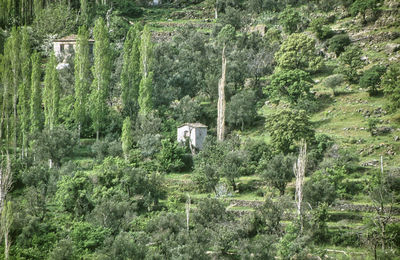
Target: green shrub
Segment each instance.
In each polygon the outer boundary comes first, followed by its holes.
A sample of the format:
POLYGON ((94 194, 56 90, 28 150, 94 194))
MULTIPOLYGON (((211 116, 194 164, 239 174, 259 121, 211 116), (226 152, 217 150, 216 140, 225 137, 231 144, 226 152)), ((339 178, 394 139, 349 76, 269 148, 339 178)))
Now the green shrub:
POLYGON ((329 205, 333 203, 336 199, 338 195, 334 184, 328 176, 321 171, 316 171, 312 176, 304 185, 304 199, 313 206, 317 206, 321 203, 326 203, 329 205))
POLYGON ((339 66, 335 69, 335 73, 339 73, 344 74, 349 82, 353 83, 357 83, 359 79, 359 75, 358 70, 362 68, 364 63, 361 59, 362 53, 362 51, 360 47, 356 45, 351 45, 346 47, 344 52, 340 54, 339 59, 338 57, 339 66))
POLYGON ((165 139, 161 141, 161 145, 162 147, 158 155, 157 154, 157 159, 160 166, 160 170, 163 172, 168 173, 175 171, 181 171, 185 166, 183 159, 182 159, 185 153, 185 149, 176 142, 172 142, 167 139, 165 139))
POLYGON ((327 39, 333 36, 333 32, 330 27, 326 25, 327 21, 327 19, 323 17, 318 17, 311 21, 310 26, 311 29, 315 34, 318 39, 323 40, 327 39))
POLYGON ((251 90, 243 90, 232 97, 230 102, 227 105, 226 111, 227 115, 226 120, 231 126, 240 127, 243 132, 245 126, 251 126, 254 120, 257 115, 256 106, 256 98, 255 91, 251 90))
POLYGON ((346 34, 340 34, 333 36, 328 42, 328 51, 333 52, 338 56, 344 51, 346 46, 348 46, 351 42, 349 36, 346 34))
POLYGON ((338 93, 334 90, 338 87, 342 85, 345 79, 343 74, 334 74, 324 79, 323 84, 324 86, 332 89, 333 90, 333 94, 335 95, 338 93))
POLYGON ((396 109, 400 108, 400 67, 398 64, 394 64, 390 66, 386 72, 382 77, 382 83, 381 83, 384 91, 385 97, 389 99, 390 105, 389 103, 388 108, 391 112, 396 111, 396 109))
POLYGON ((380 93, 381 77, 385 72, 386 68, 382 66, 376 65, 371 68, 365 71, 361 77, 359 83, 360 87, 367 89, 370 96, 375 96, 380 93))
POLYGON ((290 34, 298 31, 299 26, 300 28, 301 22, 301 16, 299 12, 290 6, 287 6, 285 10, 279 14, 279 19, 284 28, 285 32, 289 33, 290 34))

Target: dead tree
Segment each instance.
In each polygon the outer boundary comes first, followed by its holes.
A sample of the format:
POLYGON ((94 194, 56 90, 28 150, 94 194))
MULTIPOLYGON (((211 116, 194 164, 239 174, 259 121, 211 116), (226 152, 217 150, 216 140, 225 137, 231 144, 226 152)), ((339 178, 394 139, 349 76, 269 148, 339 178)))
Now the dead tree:
POLYGON ((372 221, 379 231, 379 235, 378 235, 381 245, 382 251, 385 251, 386 247, 387 246, 385 242, 386 236, 386 228, 387 226, 393 218, 393 206, 395 202, 394 196, 387 186, 386 179, 384 174, 383 163, 383 158, 381 155, 381 169, 377 185, 371 190, 370 195, 376 214, 376 216, 372 218, 372 221))
MULTIPOLYGON (((5 205, 5 203, 7 194, 10 189, 11 189, 12 181, 11 165, 10 158, 10 157, 7 151, 6 158, 6 163, 5 167, 3 160, 0 167, 0 215, 5 205)), ((4 156, 5 155, 1 156, 4 157, 4 156)))
POLYGON ((11 206, 11 202, 6 203, 7 195, 11 187, 12 183, 12 177, 10 157, 7 151, 6 158, 6 165, 4 168, 4 164, 3 159, 0 168, 0 204, 1 226, 1 231, 4 236, 5 247, 4 251, 5 259, 9 259, 9 250, 11 243, 9 239, 9 235, 10 227, 13 221, 12 214, 11 206))
POLYGON ((218 108, 217 129, 217 138, 220 142, 224 140, 225 130, 225 115, 226 103, 225 96, 226 74, 226 70, 227 62, 225 53, 226 45, 224 45, 222 52, 222 70, 221 77, 218 84, 218 108))
POLYGON ((189 194, 187 195, 188 197, 186 204, 186 220, 187 232, 189 232, 189 227, 190 213, 191 199, 189 194))
POLYGON ((9 258, 9 252, 11 244, 11 241, 9 235, 11 226, 13 222, 13 218, 12 205, 10 201, 8 201, 4 206, 2 210, 1 219, 1 231, 4 236, 4 251, 5 259, 8 260, 9 258))
POLYGON ((307 146, 306 142, 302 139, 300 146, 300 151, 297 160, 294 164, 293 168, 294 174, 296 178, 296 187, 295 198, 297 209, 298 218, 300 219, 301 229, 302 232, 303 228, 302 210, 303 190, 305 174, 305 171, 307 159, 307 146))

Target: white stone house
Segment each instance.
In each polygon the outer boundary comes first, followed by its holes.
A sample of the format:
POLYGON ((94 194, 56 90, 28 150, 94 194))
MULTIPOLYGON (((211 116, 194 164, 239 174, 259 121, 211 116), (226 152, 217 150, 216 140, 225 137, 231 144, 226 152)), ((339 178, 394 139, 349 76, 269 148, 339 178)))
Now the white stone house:
POLYGON ((203 146, 203 144, 207 135, 207 126, 200 123, 186 123, 178 127, 177 132, 177 141, 180 143, 184 143, 188 141, 192 153, 196 150, 201 150, 203 146))
MULTIPOLYGON (((57 58, 62 61, 56 68, 61 69, 68 65, 66 62, 67 58, 75 51, 77 43, 77 35, 71 35, 58 39, 57 39, 53 41, 53 47, 54 53, 57 58)), ((89 46, 90 54, 94 53, 93 52, 94 39, 89 39, 89 46)))

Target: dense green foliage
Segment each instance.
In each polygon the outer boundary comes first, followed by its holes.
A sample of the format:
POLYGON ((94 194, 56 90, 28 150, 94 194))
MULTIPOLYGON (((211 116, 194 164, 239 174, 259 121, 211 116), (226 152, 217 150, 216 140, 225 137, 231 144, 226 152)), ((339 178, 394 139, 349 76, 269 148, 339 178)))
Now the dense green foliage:
POLYGON ((105 1, 79 0, 0 0, 0 259, 339 259, 344 258, 397 259, 400 229, 398 222, 400 196, 399 145, 400 70, 398 64, 398 9, 394 1, 274 0, 169 0, 150 6, 152 1, 109 0, 105 1), (207 136, 202 144, 189 140, 177 142, 177 128, 186 123, 207 124, 207 136), (224 84, 226 108, 226 125, 224 142, 216 139, 218 88, 224 84), (297 174, 304 162, 304 187, 297 174), (226 58, 226 76, 221 83, 222 66, 226 58), (60 44, 60 53, 53 49, 56 38, 60 44), (294 208, 302 193, 303 203, 294 208), (306 157, 301 156, 303 147, 306 142, 306 157))

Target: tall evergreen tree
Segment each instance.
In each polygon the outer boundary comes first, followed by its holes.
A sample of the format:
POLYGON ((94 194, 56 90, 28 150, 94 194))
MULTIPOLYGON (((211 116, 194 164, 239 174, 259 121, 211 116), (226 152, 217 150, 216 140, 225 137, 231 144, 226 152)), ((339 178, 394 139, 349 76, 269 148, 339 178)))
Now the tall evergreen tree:
POLYGON ((94 38, 95 42, 94 47, 94 65, 92 69, 93 77, 92 87, 90 99, 91 107, 91 115, 93 123, 93 128, 96 132, 96 139, 99 139, 100 130, 103 128, 108 113, 107 101, 109 89, 108 87, 110 82, 111 72, 111 63, 110 46, 107 29, 103 19, 100 18, 96 20, 94 30, 94 38))
POLYGON ((32 54, 31 60, 32 64, 31 85, 30 108, 30 132, 35 133, 43 129, 43 121, 42 102, 41 79, 40 55, 40 54, 36 52, 32 54))
POLYGON ((153 74, 151 70, 152 68, 152 64, 153 46, 151 40, 151 33, 149 29, 148 25, 146 25, 143 30, 141 38, 140 51, 140 71, 142 75, 139 87, 139 94, 138 101, 140 109, 140 114, 145 114, 149 113, 153 109, 152 96, 152 84, 153 74))
POLYGON ((124 115, 131 117, 132 121, 136 117, 138 110, 138 106, 139 86, 141 78, 140 67, 140 32, 141 28, 139 23, 136 23, 134 27, 131 27, 127 34, 124 45, 123 64, 121 75, 121 97, 124 115))
POLYGON ((88 31, 85 26, 79 28, 76 48, 75 57, 75 92, 74 115, 75 121, 78 125, 78 129, 79 135, 81 132, 81 127, 87 119, 87 102, 89 93, 91 76, 90 75, 89 43, 88 39, 89 35, 88 31))
POLYGON ((56 68, 57 64, 56 57, 52 54, 48 63, 47 63, 44 82, 44 100, 45 122, 45 126, 51 129, 57 124, 59 115, 60 88, 59 76, 56 68))
POLYGON ((20 51, 21 71, 21 82, 19 86, 18 101, 18 115, 20 119, 20 128, 22 139, 22 157, 26 156, 27 150, 28 134, 29 130, 30 104, 30 91, 31 77, 30 46, 30 40, 27 31, 26 27, 24 27, 21 32, 21 47, 20 51))

